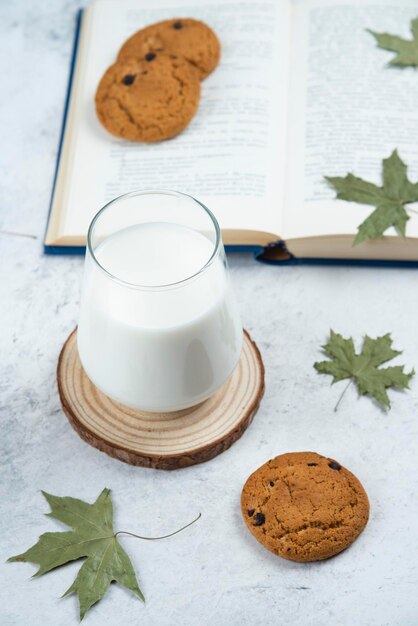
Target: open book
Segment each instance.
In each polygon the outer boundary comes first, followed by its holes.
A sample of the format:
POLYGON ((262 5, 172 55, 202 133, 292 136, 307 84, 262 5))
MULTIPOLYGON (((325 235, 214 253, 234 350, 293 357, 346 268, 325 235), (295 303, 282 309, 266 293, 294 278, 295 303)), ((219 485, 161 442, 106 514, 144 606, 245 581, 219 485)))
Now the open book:
POLYGON ((390 231, 380 240, 352 245, 358 227, 374 208, 338 200, 323 176, 344 176, 349 172, 381 185, 381 163, 396 147, 409 169, 410 180, 418 180, 418 77, 413 68, 387 68, 391 53, 379 49, 366 28, 410 38, 409 21, 417 15, 416 0, 279 0, 216 0, 179 4, 179 0, 153 0, 152 4, 131 0, 98 0, 82 13, 66 118, 45 243, 46 251, 74 251, 85 244, 88 225, 98 209, 116 196, 137 189, 174 189, 190 194, 206 204, 220 220, 225 245, 261 249, 269 246, 266 255, 278 259, 291 255, 295 258, 418 261, 418 215, 411 214, 405 239, 390 231), (154 144, 131 143, 107 134, 96 118, 93 98, 101 75, 114 60, 123 41, 136 30, 155 21, 175 17, 193 17, 207 22, 217 33, 223 46, 220 65, 202 84, 201 104, 189 127, 174 139, 154 144))

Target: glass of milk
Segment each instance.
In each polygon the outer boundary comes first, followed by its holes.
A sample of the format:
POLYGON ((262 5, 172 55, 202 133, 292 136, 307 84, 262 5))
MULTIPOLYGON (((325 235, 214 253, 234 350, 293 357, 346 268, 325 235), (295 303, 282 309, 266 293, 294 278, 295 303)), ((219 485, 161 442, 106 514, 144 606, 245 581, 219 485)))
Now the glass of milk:
POLYGON ((191 407, 207 399, 224 384, 238 363, 242 347, 243 333, 239 315, 229 281, 226 261, 219 225, 210 210, 191 196, 172 191, 140 191, 124 195, 107 204, 92 220, 88 233, 84 281, 78 330, 78 351, 85 372, 97 388, 113 399, 130 407, 152 412, 169 412, 191 407))

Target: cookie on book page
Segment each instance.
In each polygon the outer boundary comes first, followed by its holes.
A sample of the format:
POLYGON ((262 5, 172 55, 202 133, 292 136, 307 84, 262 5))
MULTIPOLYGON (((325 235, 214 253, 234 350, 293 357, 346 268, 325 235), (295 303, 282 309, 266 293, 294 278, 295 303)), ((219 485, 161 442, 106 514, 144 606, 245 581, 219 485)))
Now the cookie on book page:
POLYGON ((241 504, 242 514, 249 530, 259 542, 272 552, 288 560, 303 562, 327 559, 346 549, 358 536, 367 524, 369 513, 369 503, 367 495, 359 480, 349 471, 336 461, 313 452, 286 453, 269 461, 256 470, 247 480, 242 491, 241 504))
POLYGON ((188 62, 181 58, 174 58, 166 53, 149 52, 142 58, 124 58, 109 67, 103 76, 97 89, 95 100, 97 116, 104 127, 112 134, 128 140, 142 142, 153 142, 171 138, 183 130, 190 122, 197 110, 200 97, 200 82, 196 71, 188 62))
POLYGON ((220 58, 220 42, 212 29, 203 22, 190 18, 175 18, 151 25, 138 31, 125 42, 118 55, 118 60, 131 56, 141 58, 150 52, 162 51, 183 57, 198 70, 201 80, 209 75, 216 67, 220 58))

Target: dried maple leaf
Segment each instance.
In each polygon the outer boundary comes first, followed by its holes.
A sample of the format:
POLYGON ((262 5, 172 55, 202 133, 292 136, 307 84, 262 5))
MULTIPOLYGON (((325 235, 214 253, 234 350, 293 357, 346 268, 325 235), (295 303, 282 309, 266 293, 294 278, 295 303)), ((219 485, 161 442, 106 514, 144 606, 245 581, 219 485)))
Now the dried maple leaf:
POLYGON ((314 367, 320 373, 333 375, 333 384, 345 379, 350 379, 349 385, 355 381, 360 395, 370 395, 380 404, 386 408, 390 408, 390 401, 386 391, 386 388, 407 389, 409 381, 415 374, 414 369, 409 373, 404 373, 404 366, 395 366, 383 368, 378 367, 402 353, 392 349, 392 340, 390 334, 373 339, 366 335, 364 339, 361 354, 356 354, 352 338, 346 339, 331 329, 328 343, 322 347, 331 360, 314 363, 314 367))
POLYGON ((350 173, 343 177, 324 177, 337 193, 337 199, 375 206, 376 208, 359 226, 353 245, 357 245, 367 240, 380 238, 387 229, 393 226, 400 235, 405 236, 406 224, 409 217, 404 205, 418 201, 418 183, 412 183, 407 177, 407 167, 400 157, 395 149, 389 158, 383 160, 383 185, 379 187, 350 173))
POLYGON ((412 40, 406 40, 398 36, 385 33, 377 33, 373 30, 367 29, 375 38, 379 47, 386 50, 392 51, 396 53, 395 57, 389 62, 390 65, 405 66, 413 66, 418 67, 418 18, 415 18, 411 23, 412 40))
POLYGON ((74 560, 87 557, 70 588, 65 592, 64 596, 76 593, 79 599, 81 621, 90 608, 103 597, 114 580, 132 591, 144 602, 144 597, 139 587, 131 561, 117 540, 118 535, 123 534, 146 540, 157 540, 172 537, 195 523, 201 517, 200 513, 195 519, 179 529, 166 535, 155 537, 146 537, 126 531, 113 532, 113 508, 109 489, 105 488, 93 504, 70 497, 60 497, 42 492, 52 510, 47 515, 62 522, 74 530, 65 532, 45 533, 39 537, 38 542, 24 553, 8 558, 8 562, 30 562, 40 565, 34 576, 38 576, 74 560))
POLYGON ((70 588, 65 592, 64 596, 73 593, 77 593, 80 605, 80 621, 92 606, 103 597, 112 581, 116 581, 131 590, 144 602, 144 597, 139 587, 131 561, 119 543, 113 528, 113 509, 109 489, 105 488, 93 504, 69 497, 58 497, 42 492, 52 509, 48 516, 58 520, 74 529, 66 532, 50 532, 42 534, 37 543, 22 554, 10 558, 9 561, 28 561, 38 564, 39 568, 34 576, 39 576, 55 568, 83 557, 87 557, 70 588))

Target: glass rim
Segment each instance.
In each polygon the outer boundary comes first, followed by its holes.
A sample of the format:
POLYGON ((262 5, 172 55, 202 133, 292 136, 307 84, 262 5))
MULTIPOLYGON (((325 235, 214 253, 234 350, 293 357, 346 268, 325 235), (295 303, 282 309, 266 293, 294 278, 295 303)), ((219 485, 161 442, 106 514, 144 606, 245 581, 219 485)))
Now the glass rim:
POLYGON ((215 216, 209 208, 191 195, 180 191, 168 189, 144 189, 142 190, 135 190, 118 196, 107 203, 95 214, 89 226, 87 234, 87 248, 93 260, 98 268, 110 279, 126 287, 144 290, 161 290, 178 287, 193 280, 206 271, 212 264, 219 254, 221 246, 221 230, 218 222, 215 216), (163 195, 191 200, 201 208, 208 216, 214 228, 216 238, 213 244, 213 251, 210 257, 200 269, 191 275, 174 282, 155 285, 143 285, 139 283, 132 283, 121 278, 113 274, 100 263, 93 250, 92 239, 94 229, 102 214, 114 204, 121 200, 144 195, 163 195))

